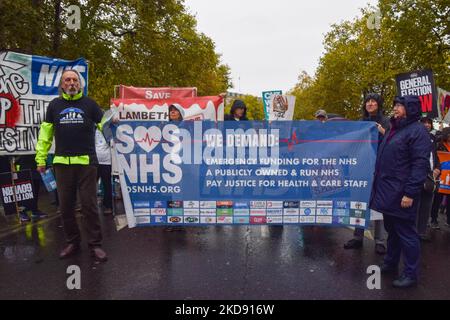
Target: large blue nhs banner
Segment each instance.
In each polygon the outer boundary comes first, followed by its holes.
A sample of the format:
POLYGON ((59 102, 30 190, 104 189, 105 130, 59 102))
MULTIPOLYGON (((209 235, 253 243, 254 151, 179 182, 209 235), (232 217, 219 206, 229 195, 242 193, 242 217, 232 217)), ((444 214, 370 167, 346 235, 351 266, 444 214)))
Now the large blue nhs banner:
POLYGON ((368 226, 370 215, 369 203, 378 142, 378 134, 375 123, 365 122, 340 121, 323 123, 316 121, 277 121, 272 123, 255 121, 231 122, 203 122, 195 121, 173 122, 153 122, 125 121, 119 123, 114 130, 114 140, 129 226, 178 224, 183 225, 242 224, 260 225, 265 224, 290 224, 336 226, 368 226))

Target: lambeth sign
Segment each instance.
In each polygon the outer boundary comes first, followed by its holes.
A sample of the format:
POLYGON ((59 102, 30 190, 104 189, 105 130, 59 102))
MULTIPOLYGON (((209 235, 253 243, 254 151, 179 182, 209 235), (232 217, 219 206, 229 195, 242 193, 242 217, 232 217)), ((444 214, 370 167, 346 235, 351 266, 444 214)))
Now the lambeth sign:
POLYGON ((186 121, 177 123, 124 121, 119 123, 114 132, 118 164, 121 171, 121 183, 129 226, 237 224, 286 224, 352 226, 367 227, 370 215, 368 206, 376 157, 378 135, 375 125, 369 122, 335 122, 323 123, 314 121, 256 122, 212 122, 186 121))

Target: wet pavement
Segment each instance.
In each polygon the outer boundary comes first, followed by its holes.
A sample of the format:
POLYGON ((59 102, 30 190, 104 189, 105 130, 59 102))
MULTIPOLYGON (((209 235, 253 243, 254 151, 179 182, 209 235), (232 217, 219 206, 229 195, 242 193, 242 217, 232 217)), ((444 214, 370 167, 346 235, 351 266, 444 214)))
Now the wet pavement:
POLYGON ((231 300, 341 299, 450 299, 450 279, 448 272, 450 265, 450 230, 444 226, 432 232, 432 241, 422 244, 421 279, 417 288, 404 290, 391 288, 392 277, 382 276, 381 290, 369 290, 365 284, 369 276, 366 272, 368 266, 381 263, 382 257, 374 253, 374 241, 366 238, 363 250, 343 250, 343 244, 352 237, 353 230, 345 228, 279 226, 226 226, 190 227, 180 231, 167 232, 165 227, 125 229, 117 231, 112 217, 102 217, 104 248, 110 259, 105 264, 92 261, 85 241, 81 253, 66 260, 58 260, 58 253, 64 245, 64 241, 60 218, 55 212, 56 208, 49 203, 49 198, 46 194, 41 197, 41 210, 50 213, 49 218, 20 226, 16 218, 0 216, 0 299, 220 299, 231 300), (68 290, 66 286, 67 275, 66 270, 69 265, 78 265, 81 269, 81 290, 68 290))

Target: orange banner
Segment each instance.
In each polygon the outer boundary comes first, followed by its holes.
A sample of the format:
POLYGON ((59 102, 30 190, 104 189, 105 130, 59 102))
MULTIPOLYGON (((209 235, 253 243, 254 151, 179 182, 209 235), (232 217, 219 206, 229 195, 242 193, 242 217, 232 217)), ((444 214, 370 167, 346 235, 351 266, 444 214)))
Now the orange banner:
POLYGON ((446 152, 438 151, 438 156, 441 164, 441 168, 440 185, 439 193, 448 194, 450 194, 450 152, 446 152))

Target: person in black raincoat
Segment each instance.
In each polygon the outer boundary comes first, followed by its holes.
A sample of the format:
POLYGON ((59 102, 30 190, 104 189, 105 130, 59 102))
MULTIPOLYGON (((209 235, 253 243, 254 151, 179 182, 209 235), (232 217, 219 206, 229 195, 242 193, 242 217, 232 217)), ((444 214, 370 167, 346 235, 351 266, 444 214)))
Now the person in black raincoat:
POLYGON ((225 115, 225 121, 248 121, 248 119, 246 115, 247 109, 246 105, 245 104, 242 100, 235 100, 232 105, 229 115, 225 115))
POLYGON ((406 96, 394 98, 394 115, 391 119, 391 127, 386 133, 378 151, 374 179, 373 189, 371 197, 370 208, 383 213, 385 229, 388 233, 387 250, 381 270, 383 274, 390 273, 397 274, 400 257, 403 253, 404 269, 402 275, 393 282, 393 286, 403 288, 417 285, 420 251, 420 242, 416 227, 416 219, 420 196, 426 177, 430 170, 430 163, 429 158, 432 147, 429 134, 425 128, 419 121, 420 117, 421 104, 418 96, 406 96))
MULTIPOLYGON (((383 108, 383 99, 378 93, 370 93, 365 96, 362 108, 362 121, 371 121, 376 122, 379 133, 378 139, 381 143, 385 133, 390 127, 390 122, 388 117, 384 115, 383 108)), ((375 253, 382 255, 386 253, 386 249, 384 241, 384 232, 382 229, 382 220, 375 220, 373 223, 374 227, 375 253)), ((344 244, 344 249, 359 249, 363 247, 364 233, 364 228, 355 228, 353 239, 344 244)))

